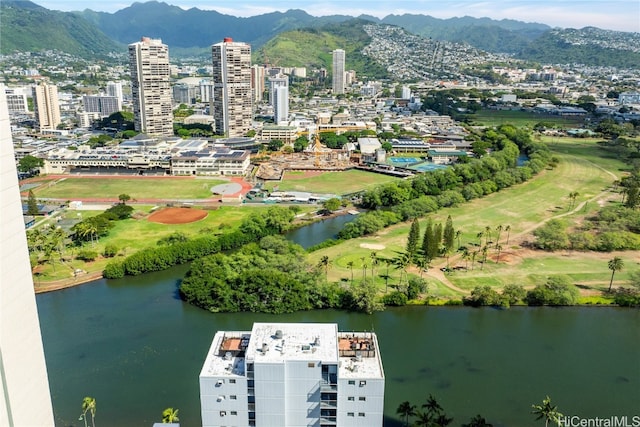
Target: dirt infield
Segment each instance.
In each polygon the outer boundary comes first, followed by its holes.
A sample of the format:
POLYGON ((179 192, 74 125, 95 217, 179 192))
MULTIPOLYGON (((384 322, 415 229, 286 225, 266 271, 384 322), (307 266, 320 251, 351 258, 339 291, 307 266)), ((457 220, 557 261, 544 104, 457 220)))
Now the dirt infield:
POLYGON ((208 214, 208 212, 200 209, 188 208, 180 208, 170 207, 152 213, 148 218, 149 221, 164 224, 181 224, 194 222, 205 218, 208 214))

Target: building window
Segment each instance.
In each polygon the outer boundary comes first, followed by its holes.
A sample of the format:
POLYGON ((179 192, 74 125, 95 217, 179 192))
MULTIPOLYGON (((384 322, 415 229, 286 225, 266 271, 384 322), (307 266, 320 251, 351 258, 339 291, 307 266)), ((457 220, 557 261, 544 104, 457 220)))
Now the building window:
MULTIPOLYGON (((229 396, 230 400, 236 400, 237 398, 237 396, 235 395, 231 395, 229 396)), ((364 400, 365 399, 361 397, 360 400, 364 400)))
POLYGON ((366 401, 366 397, 364 396, 360 396, 359 399, 359 401, 366 401))
POLYGON ((236 382, 236 380, 234 379, 230 379, 229 382, 231 384, 235 384, 236 382))
POLYGON ((354 413, 352 412, 348 412, 347 415, 349 417, 354 417, 354 413))
POLYGON ((237 415, 237 411, 230 411, 230 415, 233 415, 231 416, 236 415, 237 415))
POLYGON ((354 401, 354 396, 349 396, 348 399, 348 401, 354 401))
POLYGON ((308 364, 308 368, 313 368, 315 367, 315 363, 313 362, 309 362, 308 364))
POLYGON ((221 417, 226 416, 226 411, 220 411, 220 413, 219 413, 221 417))
POLYGON ((358 415, 360 417, 365 417, 365 413, 363 412, 359 412, 358 415))
POLYGON ((350 385, 355 385, 355 380, 349 380, 348 383, 350 385))
POLYGON ((366 385, 366 381, 362 380, 361 382, 360 380, 359 386, 362 387, 366 385))

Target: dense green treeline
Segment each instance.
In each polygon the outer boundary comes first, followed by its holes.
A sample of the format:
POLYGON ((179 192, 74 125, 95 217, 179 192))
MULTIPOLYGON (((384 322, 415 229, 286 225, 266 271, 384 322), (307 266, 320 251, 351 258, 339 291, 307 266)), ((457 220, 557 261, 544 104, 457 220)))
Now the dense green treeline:
POLYGON ((103 274, 105 278, 120 278, 126 275, 137 275, 148 272, 164 270, 172 266, 192 261, 201 257, 223 251, 237 249, 249 243, 257 241, 263 237, 274 234, 279 234, 288 229, 294 218, 294 212, 287 208, 274 206, 264 210, 256 211, 243 220, 239 228, 235 231, 218 236, 206 236, 186 241, 178 241, 173 244, 147 248, 133 254, 120 261, 113 261, 105 267, 103 274))
POLYGON ((180 286, 180 295, 185 301, 213 312, 239 312, 244 311, 280 314, 303 310, 327 308, 340 308, 370 313, 382 307, 375 300, 376 288, 371 284, 355 284, 349 288, 325 281, 323 265, 313 266, 307 262, 306 253, 302 247, 286 240, 283 236, 265 236, 260 241, 247 244, 237 251, 229 254, 218 253, 198 259, 191 266, 180 286))
POLYGON ((487 129, 476 139, 490 150, 491 154, 456 165, 454 167, 419 175, 410 180, 382 185, 365 192, 362 197, 362 207, 372 210, 346 225, 338 236, 342 239, 353 238, 373 233, 387 226, 413 218, 420 217, 444 207, 454 206, 460 203, 487 195, 529 179, 553 161, 548 147, 542 143, 532 141, 529 132, 510 125, 503 125, 495 129, 487 129), (529 158, 522 166, 517 166, 517 161, 522 152, 529 158))

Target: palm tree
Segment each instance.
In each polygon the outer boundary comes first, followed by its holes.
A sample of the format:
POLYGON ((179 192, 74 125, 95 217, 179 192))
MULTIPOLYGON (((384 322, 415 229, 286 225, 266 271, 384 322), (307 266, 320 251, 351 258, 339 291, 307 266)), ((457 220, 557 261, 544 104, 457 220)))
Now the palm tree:
POLYGON ((372 271, 372 280, 376 279, 375 278, 375 267, 379 265, 379 259, 377 256, 377 251, 376 253, 375 251, 370 253, 370 256, 372 264, 371 263, 372 271))
POLYGON ((610 292, 611 290, 615 272, 624 268, 624 262, 621 258, 616 256, 612 259, 608 261, 608 267, 612 272, 610 283, 608 291, 610 292))
POLYGON ((364 256, 360 258, 362 262, 363 274, 363 283, 366 282, 366 271, 368 266, 366 263, 366 257, 364 256))
POLYGON ((325 271, 326 280, 328 280, 328 269, 331 262, 328 256, 327 255, 323 255, 325 256, 322 256, 318 264, 318 266, 324 267, 325 271))
POLYGON ((486 225, 485 230, 486 246, 490 245, 489 244, 489 241, 491 237, 491 227, 486 225))
POLYGON ((510 233, 511 229, 510 225, 507 225, 505 228, 506 233, 507 231, 507 238, 506 245, 510 244, 509 243, 510 233))
POLYGON ((481 251, 482 251, 482 257, 483 255, 481 270, 483 270, 485 264, 487 259, 488 249, 488 247, 486 246, 484 246, 481 251))
POLYGON ((403 273, 404 272, 406 276, 406 269, 410 262, 410 255, 406 253, 402 252, 399 252, 397 257, 393 259, 393 263, 396 268, 401 270, 400 275, 400 280, 399 285, 403 284, 402 283, 403 273))
POLYGON ((465 262, 465 270, 468 271, 468 261, 470 257, 470 253, 468 248, 466 247, 467 246, 463 247, 461 251, 462 253, 462 258, 465 262))
POLYGON ((478 246, 480 246, 482 242, 482 237, 484 236, 484 232, 481 231, 477 233, 476 237, 479 239, 478 246))
POLYGON ((462 234, 461 230, 456 230, 455 235, 455 239, 456 239, 458 244, 458 248, 462 247, 461 246, 460 237, 461 239, 461 234, 462 234))
POLYGON ((353 274, 353 270, 354 262, 352 261, 348 261, 347 263, 347 267, 350 269, 351 273, 351 284, 353 285, 354 278, 353 274))
POLYGON ((80 416, 80 420, 84 420, 85 427, 87 427, 87 412, 90 412, 91 416, 92 423, 92 427, 95 427, 96 399, 88 396, 83 399, 82 406, 82 412, 80 416))
POLYGON ((485 418, 478 414, 469 421, 471 422, 464 424, 462 424, 462 427, 493 427, 493 425, 489 423, 485 420, 485 418))
POLYGON ((497 244, 496 247, 497 254, 496 263, 499 263, 499 260, 502 249, 503 249, 501 245, 499 244, 497 244))
POLYGON ((557 406, 552 405, 550 397, 546 396, 543 400, 542 405, 532 405, 533 410, 532 413, 537 415, 536 420, 545 419, 545 427, 548 427, 550 421, 557 425, 560 425, 560 419, 564 415, 557 411, 557 406))
POLYGON ((434 397, 430 394, 426 401, 427 402, 422 405, 422 408, 426 409, 428 414, 431 415, 435 415, 440 414, 443 408, 440 405, 434 397))
POLYGON ((479 250, 475 250, 477 251, 473 251, 471 255, 472 265, 472 272, 474 269, 475 262, 478 252, 479 254, 479 250))
POLYGON ((500 235, 503 229, 503 226, 501 224, 496 227, 497 234, 496 241, 496 247, 498 246, 500 239, 500 235))
POLYGON ((162 413, 162 423, 166 424, 171 423, 173 423, 179 421, 178 414, 179 409, 170 408, 166 408, 162 413))
POLYGON ((405 426, 408 427, 409 425, 409 417, 411 416, 415 416, 416 414, 416 407, 415 405, 411 405, 409 401, 405 401, 401 403, 397 409, 396 413, 404 417, 405 419, 405 426))
POLYGON ((419 258, 416 262, 416 264, 420 271, 420 276, 422 279, 424 271, 428 271, 428 265, 429 265, 426 259, 422 257, 423 258, 419 258))

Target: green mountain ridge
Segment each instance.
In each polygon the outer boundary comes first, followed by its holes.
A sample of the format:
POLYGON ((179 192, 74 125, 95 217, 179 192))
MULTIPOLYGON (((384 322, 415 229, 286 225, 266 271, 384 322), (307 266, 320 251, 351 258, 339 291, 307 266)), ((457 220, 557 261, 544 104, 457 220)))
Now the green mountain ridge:
POLYGON ((87 58, 101 58, 113 52, 122 51, 123 47, 102 33, 83 18, 67 13, 48 10, 28 1, 5 1, 0 2, 0 13, 2 17, 2 25, 0 25, 0 53, 7 54, 16 51, 27 51, 34 52, 46 50, 56 50, 63 51, 87 58))
POLYGON ((347 67, 371 76, 383 75, 380 66, 360 53, 366 42, 362 28, 363 23, 395 25, 417 35, 435 40, 463 43, 488 52, 511 54, 515 58, 543 63, 575 63, 624 67, 636 67, 640 62, 640 33, 613 32, 590 27, 582 29, 551 29, 548 25, 510 20, 497 20, 468 17, 441 19, 423 15, 390 15, 381 19, 366 14, 357 18, 341 15, 314 17, 302 10, 291 10, 241 18, 196 8, 186 10, 158 1, 135 3, 114 13, 96 12, 88 9, 80 12, 62 12, 49 10, 27 0, 1 0, 0 7, 3 22, 0 26, 0 53, 52 50, 58 50, 85 58, 103 57, 113 52, 126 54, 126 45, 139 40, 143 36, 160 38, 169 46, 172 57, 201 56, 206 58, 210 46, 227 36, 251 44, 257 59, 265 52, 271 63, 281 57, 281 65, 300 65, 330 68, 330 51, 338 47, 346 50, 350 63, 347 67), (345 23, 354 27, 351 33, 344 27, 345 23), (319 39, 314 42, 313 33, 319 39))
POLYGON ((270 65, 303 66, 311 68, 324 68, 330 71, 332 67, 332 50, 344 48, 347 60, 346 69, 353 69, 360 75, 365 75, 371 78, 380 78, 387 77, 387 70, 370 58, 361 53, 364 47, 370 43, 370 38, 362 27, 371 22, 360 19, 353 19, 342 23, 328 24, 318 29, 301 29, 280 33, 269 41, 259 50, 254 52, 254 62, 263 63, 269 62, 270 65))

